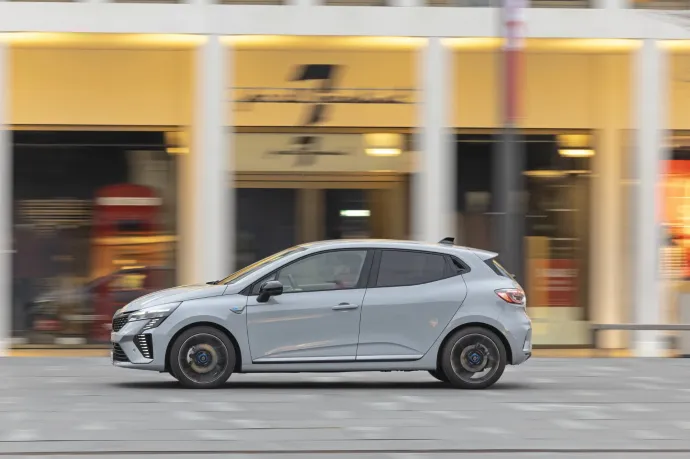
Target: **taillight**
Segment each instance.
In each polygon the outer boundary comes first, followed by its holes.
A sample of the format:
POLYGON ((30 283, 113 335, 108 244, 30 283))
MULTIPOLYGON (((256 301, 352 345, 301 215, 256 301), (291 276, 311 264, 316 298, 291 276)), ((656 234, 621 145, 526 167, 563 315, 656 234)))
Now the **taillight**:
POLYGON ((512 288, 510 289, 499 289, 494 292, 502 299, 508 303, 518 305, 525 305, 525 294, 523 290, 519 289, 512 288))

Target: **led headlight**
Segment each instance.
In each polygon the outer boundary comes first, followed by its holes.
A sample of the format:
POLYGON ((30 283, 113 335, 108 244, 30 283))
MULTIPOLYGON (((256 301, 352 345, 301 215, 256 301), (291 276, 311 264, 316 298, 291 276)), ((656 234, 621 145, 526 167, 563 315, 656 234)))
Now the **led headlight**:
POLYGON ((142 321, 146 320, 147 322, 143 330, 148 330, 156 327, 176 309, 181 303, 172 303, 156 306, 145 308, 132 313, 129 317, 129 322, 142 321))

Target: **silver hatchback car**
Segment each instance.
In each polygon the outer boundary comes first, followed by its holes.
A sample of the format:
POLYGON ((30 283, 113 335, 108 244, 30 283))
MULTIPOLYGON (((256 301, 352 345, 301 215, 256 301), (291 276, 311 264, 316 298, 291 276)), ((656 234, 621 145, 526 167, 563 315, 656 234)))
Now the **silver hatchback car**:
POLYGON ((531 356, 532 330, 523 289, 499 263, 494 253, 454 245, 452 237, 435 244, 383 240, 327 241, 294 246, 240 270, 222 280, 163 290, 139 298, 117 311, 112 320, 112 362, 118 367, 168 372, 187 388, 215 388, 223 385, 233 373, 396 371, 427 371, 435 378, 458 388, 479 389, 489 387, 501 377, 506 364, 519 365, 531 356))

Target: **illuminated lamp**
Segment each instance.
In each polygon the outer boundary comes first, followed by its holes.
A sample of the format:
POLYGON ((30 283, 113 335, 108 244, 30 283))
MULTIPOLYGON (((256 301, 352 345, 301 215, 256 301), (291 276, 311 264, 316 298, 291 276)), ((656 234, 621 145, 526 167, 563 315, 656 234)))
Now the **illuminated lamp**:
POLYGON ((386 156, 391 157, 400 155, 402 151, 402 146, 403 140, 401 134, 389 133, 370 133, 364 134, 365 146, 365 151, 367 155, 374 156, 386 156))
POLYGON ((170 131, 165 133, 166 152, 171 155, 188 154, 189 152, 189 144, 187 132, 183 131, 170 131))
POLYGON ((591 145, 591 135, 587 134, 568 134, 566 135, 561 135, 557 136, 558 147, 559 155, 564 157, 579 158, 594 157, 595 152, 591 145))

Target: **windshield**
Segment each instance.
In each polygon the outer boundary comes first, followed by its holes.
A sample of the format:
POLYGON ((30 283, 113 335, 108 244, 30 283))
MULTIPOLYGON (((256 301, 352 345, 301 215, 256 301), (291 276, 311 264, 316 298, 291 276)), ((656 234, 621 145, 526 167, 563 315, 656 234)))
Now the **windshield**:
POLYGON ((239 270, 218 282, 218 284, 231 284, 259 269, 267 264, 281 259, 294 253, 306 250, 304 247, 299 246, 295 246, 267 257, 239 270))

